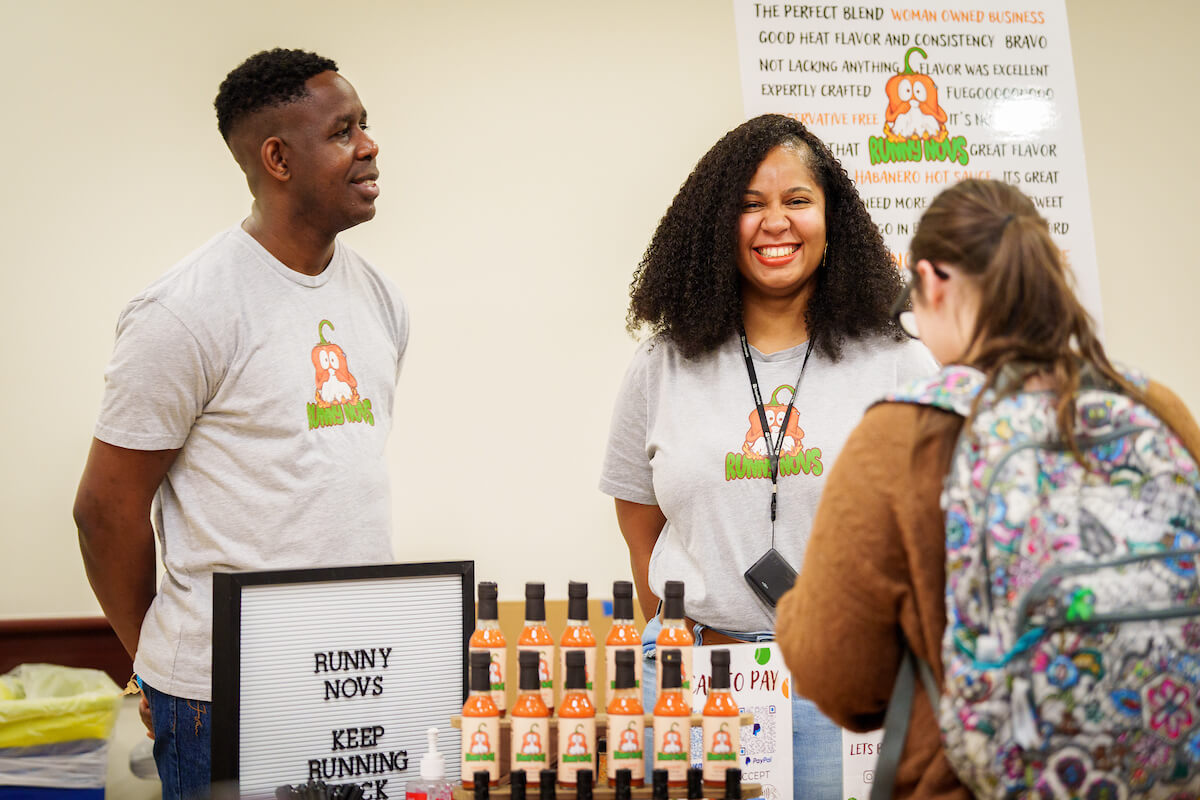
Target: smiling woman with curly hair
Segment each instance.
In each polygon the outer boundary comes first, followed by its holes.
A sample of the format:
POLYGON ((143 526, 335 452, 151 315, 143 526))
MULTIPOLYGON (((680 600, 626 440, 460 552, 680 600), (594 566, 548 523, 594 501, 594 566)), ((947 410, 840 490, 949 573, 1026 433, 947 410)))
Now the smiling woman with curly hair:
MULTIPOLYGON (((746 571, 770 551, 795 568, 800 565, 825 474, 868 404, 905 381, 931 373, 936 366, 923 346, 904 340, 889 311, 902 286, 898 272, 853 183, 825 145, 799 123, 785 116, 769 115, 750 120, 724 136, 696 165, 663 217, 634 276, 627 324, 633 334, 648 326, 651 335, 636 353, 617 398, 600 488, 615 498, 618 523, 627 543, 641 607, 651 620, 667 579, 685 582, 687 622, 705 644, 773 639, 775 587, 752 580, 746 571)), ((841 733, 808 702, 793 698, 795 797, 841 797, 841 733)))

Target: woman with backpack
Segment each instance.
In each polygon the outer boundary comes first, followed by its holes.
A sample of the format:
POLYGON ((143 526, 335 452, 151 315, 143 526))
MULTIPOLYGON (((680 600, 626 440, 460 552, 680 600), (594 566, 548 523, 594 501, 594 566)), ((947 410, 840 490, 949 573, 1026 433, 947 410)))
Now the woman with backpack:
POLYGON ((945 367, 936 379, 918 382, 871 408, 849 438, 824 488, 799 580, 779 604, 777 636, 797 690, 841 726, 866 732, 887 725, 873 796, 936 798, 1003 797, 1200 797, 1200 592, 1195 575, 1200 509, 1200 427, 1172 391, 1112 366, 1070 284, 1069 273, 1042 217, 1019 189, 997 181, 967 180, 942 192, 924 213, 911 244, 910 280, 894 309, 906 331, 919 337, 945 367))

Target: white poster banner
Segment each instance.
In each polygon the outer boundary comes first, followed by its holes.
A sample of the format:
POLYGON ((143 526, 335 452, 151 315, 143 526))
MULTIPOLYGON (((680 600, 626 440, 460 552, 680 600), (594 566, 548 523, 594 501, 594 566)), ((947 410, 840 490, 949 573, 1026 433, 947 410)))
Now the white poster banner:
MULTIPOLYGON (((791 677, 776 643, 768 643, 718 646, 730 651, 730 684, 732 697, 742 712, 754 714, 754 724, 742 727, 738 765, 741 769, 743 781, 762 784, 762 796, 770 800, 791 800, 793 795, 791 687, 791 677)), ((707 697, 711 674, 711 652, 717 647, 694 647, 693 666, 694 675, 692 707, 694 713, 702 713, 707 697)), ((700 760, 702 753, 698 728, 693 728, 692 766, 702 767, 700 760)))
POLYGON ((874 777, 879 748, 883 735, 881 730, 861 734, 843 730, 843 796, 849 800, 866 800, 870 795, 874 777))
POLYGON ((909 241, 922 210, 941 189, 969 176, 1012 182, 1033 199, 1075 275, 1080 299, 1099 324, 1101 305, 1081 129, 1064 0, 1013 5, 1006 0, 925 0, 862 4, 821 4, 733 0, 746 116, 780 112, 799 120, 830 146, 858 187, 899 266, 907 266, 909 241))

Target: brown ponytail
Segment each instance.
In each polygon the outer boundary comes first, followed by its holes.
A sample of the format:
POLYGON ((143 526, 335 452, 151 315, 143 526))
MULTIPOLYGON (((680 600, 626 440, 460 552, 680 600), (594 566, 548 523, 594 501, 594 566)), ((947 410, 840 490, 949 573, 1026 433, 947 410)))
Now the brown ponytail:
POLYGON ((1075 296, 1069 272, 1045 222, 1031 201, 1015 187, 998 181, 970 179, 954 185, 938 195, 921 218, 911 244, 912 259, 953 265, 977 282, 983 298, 967 350, 972 355, 967 362, 987 374, 987 386, 994 386, 1002 373, 1006 376, 999 388, 1006 393, 1019 391, 1029 377, 1049 374, 1057 396, 1056 416, 1060 433, 1076 457, 1081 457, 1074 440, 1075 394, 1080 387, 1081 369, 1087 366, 1135 398, 1145 399, 1110 363, 1094 330, 1093 321, 1075 296))

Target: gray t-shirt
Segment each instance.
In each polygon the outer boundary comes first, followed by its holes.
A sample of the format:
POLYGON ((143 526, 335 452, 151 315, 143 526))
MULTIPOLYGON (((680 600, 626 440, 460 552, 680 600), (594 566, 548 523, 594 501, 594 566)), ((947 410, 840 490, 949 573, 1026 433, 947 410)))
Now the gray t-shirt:
POLYGON ((182 449, 157 492, 152 513, 166 572, 143 624, 134 668, 153 688, 180 697, 211 700, 212 572, 383 563, 391 560, 390 504, 385 445, 391 426, 395 388, 408 336, 408 315, 393 284, 341 242, 323 273, 308 277, 283 265, 238 226, 218 235, 136 296, 120 314, 114 353, 105 374, 105 394, 94 436, 113 445, 136 450, 182 449))
MULTIPOLYGON (((649 567, 649 585, 661 597, 666 580, 685 581, 687 615, 712 627, 735 631, 774 630, 774 614, 748 588, 742 573, 771 547, 770 499, 771 484, 762 433, 738 337, 733 336, 715 351, 689 361, 666 339, 658 336, 640 346, 626 374, 615 405, 600 485, 602 491, 618 499, 659 506, 668 520, 654 548, 649 567)), ((806 367, 786 433, 780 467, 775 546, 798 572, 826 474, 870 403, 906 381, 934 373, 936 365, 924 345, 876 338, 845 343, 842 357, 836 364, 814 350, 806 367)), ((751 348, 769 424, 776 428, 794 388, 808 345, 765 355, 751 348)))

